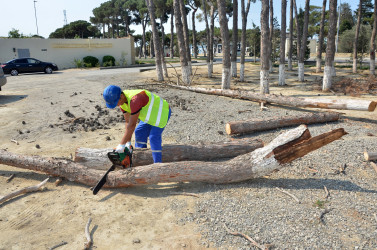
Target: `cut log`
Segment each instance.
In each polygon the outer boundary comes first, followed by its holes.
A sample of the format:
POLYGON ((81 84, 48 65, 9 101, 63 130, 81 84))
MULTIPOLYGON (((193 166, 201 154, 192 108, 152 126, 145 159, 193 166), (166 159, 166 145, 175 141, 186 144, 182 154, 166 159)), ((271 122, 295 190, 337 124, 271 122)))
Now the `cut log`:
MULTIPOLYGON (((162 156, 163 162, 192 161, 192 160, 199 161, 209 161, 233 158, 239 155, 254 151, 255 149, 263 147, 263 142, 259 139, 255 139, 251 140, 236 140, 231 142, 211 144, 185 145, 164 145, 162 148, 162 156)), ((113 151, 111 149, 76 148, 74 161, 91 168, 103 170, 107 170, 111 163, 107 157, 108 152, 113 151)), ((133 162, 133 166, 137 166, 153 164, 152 153, 150 149, 143 149, 135 148, 132 158, 133 162)))
POLYGON ((352 110, 367 111, 373 112, 377 105, 376 101, 361 100, 347 99, 328 99, 320 98, 322 99, 302 98, 279 95, 269 94, 263 94, 247 91, 240 90, 220 89, 210 89, 194 87, 173 85, 168 85, 175 88, 201 93, 216 95, 253 101, 258 102, 265 102, 288 106, 299 107, 321 108, 324 109, 352 110))
POLYGON ((236 121, 230 122, 226 124, 226 131, 229 135, 245 133, 253 133, 259 131, 263 131, 290 126, 304 124, 322 123, 326 122, 330 122, 339 120, 340 114, 335 112, 326 112, 324 113, 307 113, 302 115, 279 117, 275 117, 268 119, 254 119, 242 121, 236 121))
MULTIPOLYGON (((271 174, 275 170, 282 168, 287 163, 342 137, 346 133, 343 128, 337 129, 315 137, 311 137, 310 133, 305 125, 301 125, 278 136, 269 144, 252 152, 239 156, 227 161, 221 162, 184 161, 180 162, 160 163, 130 168, 122 170, 111 172, 104 187, 125 187, 149 184, 165 183, 170 182, 195 182, 218 183, 230 183, 243 181, 271 174)), ((5 150, 0 150, 0 164, 3 164, 38 171, 44 172, 50 175, 64 177, 69 180, 91 186, 95 185, 105 172, 101 170, 91 169, 80 164, 67 160, 39 157, 41 156, 28 156, 11 153, 5 150)))
POLYGON ((377 152, 364 152, 364 156, 366 161, 370 161, 377 160, 377 152))

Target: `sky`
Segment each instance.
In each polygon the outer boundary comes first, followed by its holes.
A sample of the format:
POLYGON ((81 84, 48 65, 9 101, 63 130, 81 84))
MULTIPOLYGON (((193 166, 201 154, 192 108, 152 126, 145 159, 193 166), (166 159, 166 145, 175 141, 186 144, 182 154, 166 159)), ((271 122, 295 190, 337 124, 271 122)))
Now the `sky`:
MULTIPOLYGON (((90 22, 90 16, 93 16, 92 10, 108 0, 12 0, 11 4, 1 5, 1 12, 2 22, 0 26, 0 37, 8 37, 8 32, 14 28, 24 35, 31 35, 38 34, 46 38, 58 28, 64 27, 64 9, 66 12, 67 23, 79 20, 85 20, 90 22)), ((261 5, 259 0, 255 4, 251 3, 250 11, 248 17, 248 24, 247 28, 252 28, 252 21, 260 27, 260 17, 261 5)), ((274 15, 280 24, 281 0, 274 0, 274 15)), ((338 0, 338 3, 349 3, 352 10, 357 9, 358 1, 354 0, 338 0)), ((310 5, 322 6, 323 0, 311 0, 310 5)), ((136 30, 135 34, 141 34, 142 30, 140 26, 132 25, 131 29, 136 30)), ((205 24, 196 22, 196 29, 199 31, 205 29, 205 24)), ((304 8, 305 4, 305 0, 296 0, 298 7, 304 8)), ((164 25, 166 33, 170 33, 170 20, 164 25)), ((192 28, 191 15, 188 19, 189 28, 192 28)), ((241 17, 239 13, 239 28, 241 28, 241 17)), ((287 9, 287 15, 289 15, 289 0, 288 0, 287 9)), ((229 28, 232 28, 232 18, 229 21, 229 28)), ((219 24, 214 25, 218 27, 219 24)), ((240 1, 239 6, 240 9, 240 1)))

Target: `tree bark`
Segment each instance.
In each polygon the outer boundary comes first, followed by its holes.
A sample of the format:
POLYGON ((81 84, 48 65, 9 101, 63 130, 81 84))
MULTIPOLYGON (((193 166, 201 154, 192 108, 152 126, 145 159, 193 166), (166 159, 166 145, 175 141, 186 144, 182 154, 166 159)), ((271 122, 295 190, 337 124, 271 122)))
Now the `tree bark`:
POLYGON ((261 54, 260 58, 261 62, 260 81, 260 93, 263 94, 268 94, 269 92, 269 72, 270 54, 269 52, 271 44, 270 38, 269 23, 268 16, 269 18, 269 0, 262 0, 261 19, 261 49, 260 54, 261 54))
POLYGON ((231 65, 232 77, 237 77, 237 60, 238 40, 238 0, 233 0, 233 25, 232 44, 232 48, 231 65))
POLYGON ((243 82, 245 81, 245 62, 246 44, 246 35, 247 21, 247 17, 249 12, 251 0, 248 0, 246 10, 245 9, 245 0, 241 0, 241 8, 242 24, 241 43, 240 63, 240 81, 243 82))
POLYGON ((230 89, 231 74, 230 69, 231 71, 230 54, 230 41, 229 37, 228 20, 226 16, 225 4, 225 0, 217 0, 219 16, 220 26, 221 35, 222 39, 222 52, 223 56, 222 57, 223 61, 222 76, 222 89, 230 89))
POLYGON ((304 107, 317 108, 328 109, 351 110, 368 111, 373 112, 377 106, 377 102, 373 101, 362 100, 346 99, 322 99, 302 98, 286 96, 270 94, 266 94, 254 93, 249 91, 235 90, 212 89, 188 87, 184 86, 168 85, 175 88, 196 92, 199 93, 217 95, 240 99, 248 100, 258 102, 262 102, 273 103, 281 105, 297 107, 304 107))
POLYGON ((181 65, 182 77, 183 82, 188 85, 191 83, 190 76, 190 74, 188 62, 186 50, 185 40, 183 34, 183 28, 182 21, 180 17, 181 16, 180 5, 180 1, 182 0, 174 0, 174 11, 176 18, 175 17, 176 27, 176 31, 178 43, 180 60, 181 65))
POLYGON ((182 21, 183 29, 183 33, 185 48, 186 56, 188 63, 188 71, 189 77, 192 73, 191 67, 191 63, 190 44, 189 33, 187 21, 187 17, 186 8, 184 0, 179 0, 180 6, 180 11, 181 15, 180 16, 182 21))
POLYGON ((193 45, 193 49, 194 57, 197 58, 197 45, 196 36, 195 19, 195 15, 197 11, 197 8, 192 7, 193 12, 192 13, 192 31, 193 45))
POLYGON ((364 157, 366 161, 370 161, 377 160, 377 152, 364 152, 364 157))
POLYGON ((206 1, 204 0, 202 0, 203 11, 204 13, 204 18, 206 26, 206 30, 207 46, 207 55, 206 59, 207 65, 208 74, 208 78, 211 78, 212 76, 211 67, 210 62, 212 54, 211 47, 211 39, 210 30, 208 22, 207 13, 207 8, 206 1))
POLYGON ((279 80, 278 85, 280 86, 284 86, 285 84, 285 53, 286 33, 286 12, 287 0, 282 0, 281 3, 281 28, 280 47, 280 54, 279 73, 279 80))
POLYGON ((174 59, 174 5, 172 5, 171 8, 171 27, 170 44, 170 58, 174 59))
POLYGON ((293 67, 292 66, 292 59, 293 35, 293 1, 295 0, 290 0, 290 15, 289 38, 289 43, 288 60, 288 70, 291 71, 292 71, 293 67))
MULTIPOLYGON (((288 163, 309 153, 341 137, 347 133, 342 129, 338 129, 312 138, 305 124, 277 136, 270 144, 266 146, 224 162, 212 162, 190 161, 167 163, 160 163, 111 172, 108 176, 104 187, 125 187, 172 182, 191 182, 222 183, 231 183, 243 181, 271 174, 272 172, 285 166, 284 164, 288 163)), ((67 160, 45 158, 38 156, 24 156, 11 153, 4 150, 0 150, 0 164, 8 165, 43 172, 55 176, 63 177, 69 180, 91 186, 94 186, 106 171, 90 169, 80 164, 67 160)))
POLYGON ((357 52, 358 40, 360 28, 361 23, 362 5, 362 0, 359 1, 359 6, 357 22, 355 36, 353 46, 353 73, 357 73, 357 52))
POLYGON ((248 133, 254 133, 260 131, 264 131, 279 128, 298 125, 303 124, 308 124, 330 122, 339 120, 340 114, 335 112, 326 112, 324 113, 308 113, 306 114, 293 116, 275 117, 268 119, 254 119, 242 121, 236 121, 230 122, 226 124, 226 131, 228 135, 248 133))
POLYGON ((301 26, 299 25, 298 14, 296 0, 293 0, 294 2, 295 19, 296 29, 296 38, 297 38, 296 42, 297 58, 297 62, 298 62, 300 57, 301 41, 302 32, 301 30, 301 26))
POLYGON ((270 4, 269 5, 270 11, 269 15, 270 19, 270 27, 269 25, 270 32, 269 57, 269 71, 270 73, 273 72, 273 55, 272 55, 274 40, 274 19, 273 4, 273 0, 270 0, 270 4))
POLYGON ((299 70, 298 75, 299 81, 303 82, 304 80, 304 67, 305 55, 307 39, 308 31, 309 16, 310 0, 306 0, 304 18, 304 24, 302 37, 301 44, 299 61, 298 65, 299 70))
MULTIPOLYGON (((171 162, 186 161, 190 161, 194 160, 199 161, 206 161, 223 160, 231 158, 254 151, 255 149, 263 147, 264 145, 262 141, 258 139, 252 140, 238 140, 224 143, 220 143, 197 145, 164 145, 162 148, 162 158, 164 163, 171 162)), ((107 170, 110 162, 107 157, 107 153, 112 151, 112 149, 102 149, 80 148, 76 148, 74 161, 91 168, 103 170, 107 170)), ((150 149, 143 149, 135 148, 132 156, 133 166, 139 166, 153 164, 152 153, 150 149)))
POLYGON ((153 37, 154 48, 156 56, 155 58, 156 66, 157 80, 160 81, 164 81, 162 65, 164 61, 162 57, 163 57, 163 53, 161 50, 162 46, 161 48, 160 40, 156 25, 155 10, 155 6, 153 2, 153 0, 146 0, 147 5, 149 14, 150 16, 150 20, 152 29, 153 37))
POLYGON ((336 49, 335 44, 336 29, 337 19, 337 15, 336 11, 337 7, 337 0, 330 0, 329 5, 329 28, 327 40, 326 55, 324 73, 322 90, 325 91, 329 91, 332 85, 332 74, 334 62, 335 52, 336 49))
POLYGON ((321 72, 322 56, 323 45, 324 37, 324 26, 325 18, 326 4, 327 0, 323 0, 322 12, 320 25, 320 29, 318 43, 317 57, 316 64, 316 71, 317 73, 321 72))
POLYGON ((375 75, 375 53, 376 47, 375 43, 377 28, 377 0, 374 1, 374 5, 373 24, 373 28, 370 41, 370 75, 375 75))

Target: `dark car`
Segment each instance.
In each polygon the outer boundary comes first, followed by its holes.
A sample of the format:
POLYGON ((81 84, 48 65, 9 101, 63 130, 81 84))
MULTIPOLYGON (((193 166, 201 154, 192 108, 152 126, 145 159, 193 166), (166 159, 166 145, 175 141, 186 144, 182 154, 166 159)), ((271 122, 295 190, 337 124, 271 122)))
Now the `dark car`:
POLYGON ((10 75, 15 76, 21 73, 42 72, 44 72, 50 75, 53 71, 57 71, 58 69, 57 65, 53 63, 47 62, 43 62, 39 60, 32 58, 20 58, 18 59, 14 59, 7 62, 1 65, 2 68, 5 74, 12 74, 10 75))
POLYGON ((0 68, 0 90, 1 92, 1 87, 5 85, 7 82, 7 80, 1 67, 0 68))

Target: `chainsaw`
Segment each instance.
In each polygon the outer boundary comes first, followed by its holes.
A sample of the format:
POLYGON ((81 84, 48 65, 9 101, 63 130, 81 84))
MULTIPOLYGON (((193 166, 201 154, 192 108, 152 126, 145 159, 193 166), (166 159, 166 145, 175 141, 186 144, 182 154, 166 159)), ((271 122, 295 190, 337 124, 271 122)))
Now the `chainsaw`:
POLYGON ((120 153, 114 151, 106 153, 108 157, 111 162, 112 162, 112 166, 111 166, 100 180, 93 189, 93 194, 96 195, 106 182, 107 180, 107 176, 110 172, 115 170, 116 168, 123 169, 129 168, 132 167, 132 158, 133 148, 131 145, 129 150, 126 146, 124 152, 120 153))

